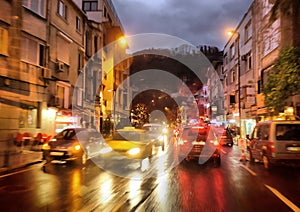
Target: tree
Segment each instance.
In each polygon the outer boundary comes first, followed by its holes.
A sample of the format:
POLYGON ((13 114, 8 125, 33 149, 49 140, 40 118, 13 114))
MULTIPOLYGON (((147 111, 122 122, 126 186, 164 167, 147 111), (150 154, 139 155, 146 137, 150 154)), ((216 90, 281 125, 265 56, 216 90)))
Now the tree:
POLYGON ((133 109, 133 115, 135 118, 135 127, 140 128, 146 123, 149 121, 149 111, 146 105, 141 103, 138 103, 133 109))
POLYGON ((263 93, 265 97, 265 104, 268 108, 273 109, 278 113, 278 112, 282 111, 285 105, 285 100, 289 97, 294 95, 300 93, 300 48, 294 47, 289 47, 287 48, 283 48, 280 53, 275 63, 274 68, 270 73, 268 77, 266 85, 263 88, 263 93))

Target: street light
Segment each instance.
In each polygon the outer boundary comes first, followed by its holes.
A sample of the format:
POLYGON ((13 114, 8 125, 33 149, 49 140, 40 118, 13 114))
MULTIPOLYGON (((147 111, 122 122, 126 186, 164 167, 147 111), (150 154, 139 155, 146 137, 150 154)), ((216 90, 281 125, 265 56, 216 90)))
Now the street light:
POLYGON ((239 121, 239 134, 240 138, 242 137, 241 134, 241 128, 242 124, 241 119, 242 119, 241 106, 241 80, 240 73, 241 75, 240 64, 240 47, 239 43, 240 39, 240 33, 238 31, 234 30, 230 30, 229 32, 228 30, 228 35, 232 36, 230 37, 232 38, 236 33, 237 37, 237 38, 235 42, 237 42, 237 50, 238 64, 237 62, 238 68, 238 103, 239 121))

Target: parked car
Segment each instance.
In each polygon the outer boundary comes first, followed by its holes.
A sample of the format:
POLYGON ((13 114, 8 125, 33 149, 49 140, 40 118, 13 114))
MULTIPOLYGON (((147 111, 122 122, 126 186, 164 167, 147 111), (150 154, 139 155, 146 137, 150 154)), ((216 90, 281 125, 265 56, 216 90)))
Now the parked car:
POLYGON ((268 169, 272 168, 274 164, 281 163, 300 163, 300 121, 268 121, 264 122, 261 122, 256 125, 252 133, 248 147, 248 158, 252 164, 255 160, 263 162, 265 168, 268 169))
POLYGON ((165 147, 168 135, 168 130, 164 125, 156 123, 151 123, 147 124, 144 124, 142 128, 144 130, 148 137, 149 138, 153 141, 155 146, 161 146, 163 151, 165 148, 165 147))
POLYGON ((116 152, 130 159, 143 159, 147 158, 151 159, 152 157, 153 141, 150 140, 152 139, 147 138, 146 131, 141 129, 137 129, 133 127, 125 127, 125 128, 115 131, 111 139, 106 139, 107 146, 108 145, 112 150, 112 151, 116 152))
POLYGON ((226 128, 223 132, 222 136, 220 138, 220 144, 222 145, 226 145, 230 147, 232 147, 234 142, 233 141, 233 135, 232 135, 230 130, 226 128))
POLYGON ((214 166, 221 166, 220 146, 218 141, 217 136, 213 130, 208 126, 187 126, 183 128, 179 138, 178 138, 177 142, 179 158, 180 161, 184 159, 188 161, 192 159, 197 159, 200 163, 204 163, 209 161, 213 161, 214 166))
POLYGON ((59 133, 51 140, 47 143, 42 146, 43 156, 47 163, 51 162, 60 161, 66 162, 70 161, 74 161, 80 165, 85 165, 88 159, 92 158, 101 153, 101 150, 104 144, 104 141, 100 134, 96 130, 92 129, 78 128, 69 128, 64 130, 59 133))

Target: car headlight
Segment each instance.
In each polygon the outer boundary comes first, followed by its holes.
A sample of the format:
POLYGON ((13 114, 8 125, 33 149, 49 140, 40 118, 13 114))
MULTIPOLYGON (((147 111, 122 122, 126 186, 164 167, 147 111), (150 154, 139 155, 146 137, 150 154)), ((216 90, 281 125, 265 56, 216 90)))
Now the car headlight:
POLYGON ((75 151, 79 151, 81 148, 82 147, 78 144, 77 144, 73 146, 73 150, 75 151))
POLYGON ((136 155, 140 153, 140 148, 132 148, 134 149, 130 149, 128 152, 128 154, 132 155, 136 155))
POLYGON ((46 143, 42 145, 42 150, 50 150, 50 145, 49 147, 48 143, 46 143))

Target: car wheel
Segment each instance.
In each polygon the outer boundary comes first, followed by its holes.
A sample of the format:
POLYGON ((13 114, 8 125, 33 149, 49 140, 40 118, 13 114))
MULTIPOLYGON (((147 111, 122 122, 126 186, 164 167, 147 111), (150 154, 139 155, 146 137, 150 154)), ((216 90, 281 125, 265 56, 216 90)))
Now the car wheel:
POLYGON ((247 153, 247 159, 250 163, 254 163, 255 161, 250 150, 248 150, 247 153))
POLYGON ((272 164, 270 162, 269 158, 265 155, 264 154, 262 160, 263 158, 263 164, 265 169, 269 170, 272 169, 272 164))
POLYGON ((222 157, 218 156, 214 158, 213 163, 214 167, 219 167, 221 164, 221 158, 222 157))

